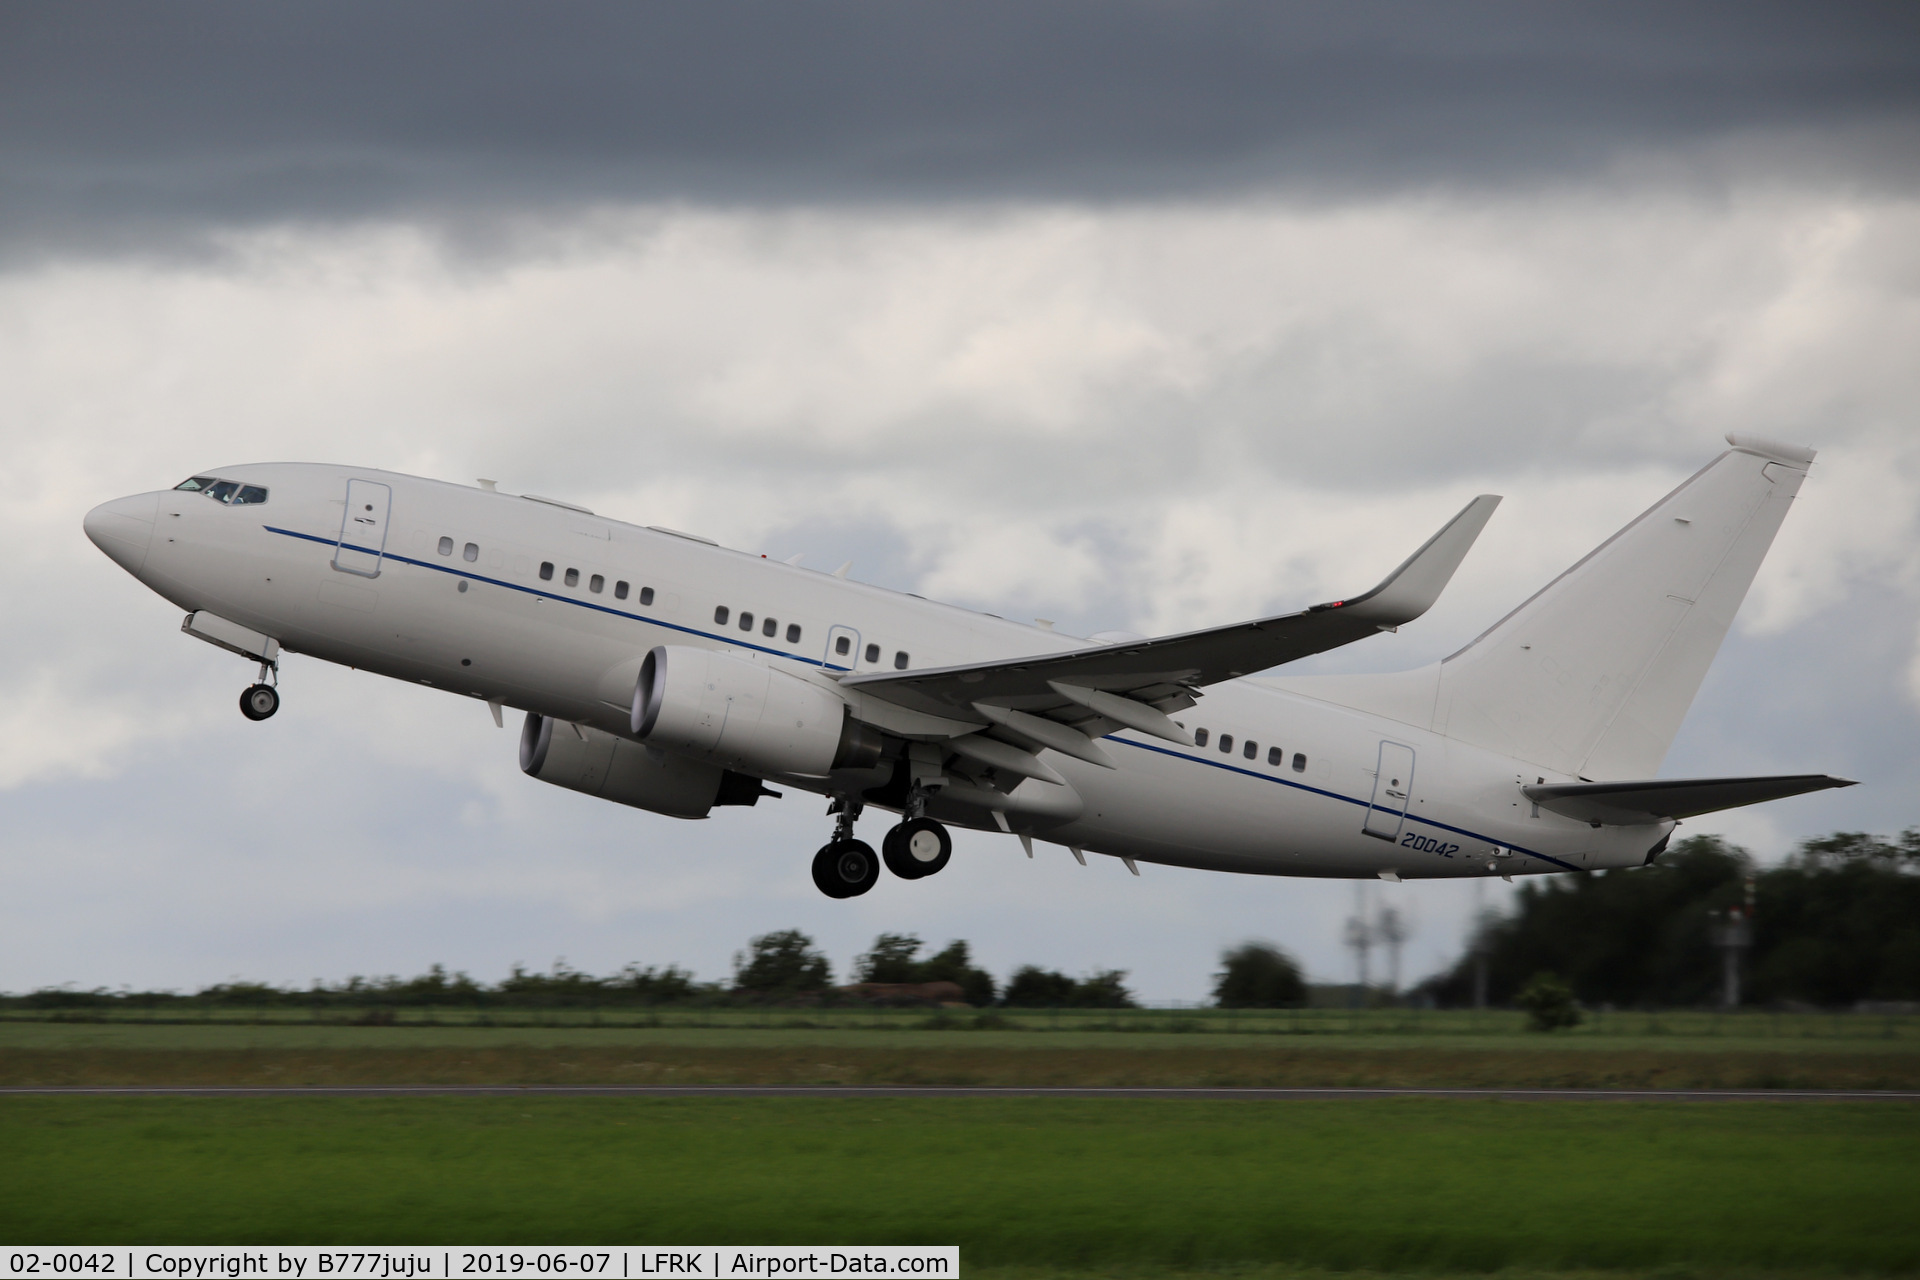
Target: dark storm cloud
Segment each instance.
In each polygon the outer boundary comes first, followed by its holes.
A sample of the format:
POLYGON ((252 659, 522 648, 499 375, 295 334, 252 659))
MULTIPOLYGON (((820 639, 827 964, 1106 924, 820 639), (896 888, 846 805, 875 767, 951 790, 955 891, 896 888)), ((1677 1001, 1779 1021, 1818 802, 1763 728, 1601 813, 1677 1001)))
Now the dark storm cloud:
POLYGON ((462 2, 31 6, 0 9, 0 223, 12 245, 138 241, 163 230, 275 220, 508 213, 638 197, 763 202, 1031 198, 1157 198, 1263 189, 1336 193, 1576 178, 1624 157, 1761 140, 1768 163, 1828 167, 1852 181, 1907 183, 1920 130, 1920 8, 1909 4, 1764 5, 1342 4, 889 3, 499 4, 462 2))

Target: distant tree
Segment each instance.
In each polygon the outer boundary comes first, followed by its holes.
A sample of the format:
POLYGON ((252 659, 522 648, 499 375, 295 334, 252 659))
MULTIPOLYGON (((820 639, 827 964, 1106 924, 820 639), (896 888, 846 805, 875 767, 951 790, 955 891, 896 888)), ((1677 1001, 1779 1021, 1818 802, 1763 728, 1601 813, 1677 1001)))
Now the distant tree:
POLYGON ((1002 1004, 1019 1007, 1066 1007, 1070 1004, 1075 985, 1073 979, 1060 972, 1041 969, 1037 966, 1027 965, 1017 969, 1009 979, 1002 998, 1002 1004))
POLYGON ((880 934, 868 952, 857 957, 853 965, 857 981, 883 983, 920 983, 948 981, 959 985, 968 1004, 983 1006, 993 1002, 996 987, 991 975, 971 964, 969 945, 963 940, 951 941, 945 949, 925 959, 915 958, 923 944, 917 936, 909 934, 880 934))
POLYGON ((883 933, 877 937, 871 949, 854 960, 854 971, 857 981, 879 983, 912 983, 926 981, 921 975, 921 965, 914 959, 923 944, 916 935, 883 933))
POLYGON ((1136 1007, 1136 1002, 1124 984, 1125 971, 1111 970, 1098 972, 1083 980, 1077 981, 1058 971, 1045 970, 1029 965, 1016 970, 1008 983, 1001 1001, 1006 1006, 1059 1008, 1074 1007, 1126 1008, 1136 1007))
POLYGON ((1920 1000, 1920 829, 1908 829, 1896 841, 1848 831, 1805 842, 1784 864, 1756 876, 1755 934, 1745 994, 1760 1004, 1788 1000, 1830 1007, 1866 1000, 1920 1000))
POLYGON ((1556 974, 1544 971, 1534 975, 1516 996, 1514 1003, 1529 1014, 1529 1029, 1546 1032, 1577 1026, 1582 1020, 1582 1013, 1567 982, 1556 974))
POLYGON ((819 991, 831 985, 831 972, 828 960, 814 948, 813 939, 798 930, 784 930, 752 938, 747 952, 735 954, 735 990, 760 995, 787 995, 819 991))
POLYGON ((1307 995, 1305 982, 1298 966, 1291 956, 1270 944, 1249 942, 1224 952, 1221 958, 1222 971, 1216 974, 1213 989, 1214 1003, 1221 1008, 1272 1008, 1297 1007, 1306 1004, 1307 995))
POLYGON ((996 984, 990 973, 971 964, 969 944, 962 940, 953 940, 947 947, 920 963, 919 970, 923 981, 951 981, 960 986, 968 1003, 975 1006, 985 1006, 994 1003, 996 984))
POLYGON ((1135 1008, 1138 1004, 1124 982, 1126 971, 1120 970, 1099 971, 1075 983, 1071 1003, 1076 1007, 1115 1008, 1135 1008))

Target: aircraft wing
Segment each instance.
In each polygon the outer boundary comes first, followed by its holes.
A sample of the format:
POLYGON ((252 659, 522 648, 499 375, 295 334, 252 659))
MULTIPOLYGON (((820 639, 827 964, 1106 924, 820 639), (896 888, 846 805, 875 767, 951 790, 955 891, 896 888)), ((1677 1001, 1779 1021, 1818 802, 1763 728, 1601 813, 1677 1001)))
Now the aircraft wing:
POLYGON ((955 720, 991 725, 1029 746, 1048 746, 1088 760, 1100 754, 1087 740, 1124 725, 1186 744, 1191 740, 1164 713, 1192 705, 1196 689, 1339 647, 1418 618, 1433 604, 1501 500, 1495 495, 1478 496, 1380 584, 1364 594, 1291 613, 1182 634, 969 665, 894 673, 861 673, 842 676, 842 685, 915 710, 955 720), (1078 731, 1062 736, 1063 723, 1078 731))
POLYGON ((1542 807, 1566 817, 1597 824, 1640 825, 1668 819, 1678 819, 1821 790, 1856 785, 1853 781, 1825 775, 1787 775, 1735 778, 1625 781, 1524 786, 1523 793, 1542 807))

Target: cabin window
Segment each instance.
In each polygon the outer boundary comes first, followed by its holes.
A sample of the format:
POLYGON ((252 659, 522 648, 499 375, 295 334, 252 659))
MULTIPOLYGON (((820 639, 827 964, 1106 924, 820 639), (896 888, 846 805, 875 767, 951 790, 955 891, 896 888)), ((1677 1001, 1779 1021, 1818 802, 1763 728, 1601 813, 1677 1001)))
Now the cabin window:
POLYGON ((1244 743, 1243 755, 1246 760, 1254 760, 1258 754, 1258 743, 1252 740, 1249 740, 1244 743))
POLYGON ((478 561, 479 549, 476 543, 469 542, 464 545, 462 555, 463 560, 470 563, 478 561))
POLYGON ((766 637, 773 637, 777 634, 778 626, 776 619, 769 617, 763 620, 762 629, 762 634, 766 637))
POLYGON ((1196 746, 1204 747, 1208 744, 1209 738, 1209 732, 1206 728, 1195 729, 1193 736, 1196 746))
POLYGON ((1270 747, 1267 754, 1267 765, 1277 767, 1283 763, 1285 754, 1282 748, 1276 747, 1270 747))
POLYGON ((1222 753, 1231 754, 1233 749, 1234 737, 1230 734, 1221 734, 1219 741, 1219 749, 1222 753))
POLYGON ((728 622, 730 614, 729 608, 725 606, 720 606, 715 609, 714 616, 714 622, 718 625, 724 625, 728 622))
POLYGON ((909 656, 907 652, 903 651, 898 651, 894 656, 894 668, 903 670, 907 668, 909 664, 909 656))
POLYGON ((438 541, 438 554, 445 556, 451 556, 454 548, 454 543, 452 537, 442 536, 438 541))
POLYGON ((192 477, 175 486, 176 491, 197 492, 203 492, 212 486, 216 481, 211 477, 192 477))
POLYGON ((616 599, 623 600, 627 599, 630 591, 630 584, 624 580, 615 582, 614 595, 616 599))
POLYGON ((880 661, 881 654, 881 650, 878 644, 871 643, 866 646, 865 653, 865 660, 870 663, 876 663, 880 661))
POLYGON ((570 567, 565 570, 564 577, 564 584, 569 587, 578 587, 580 575, 577 568, 570 567))
POLYGON ((849 637, 843 635, 837 638, 835 646, 836 655, 844 656, 849 655, 851 648, 851 641, 849 637))
POLYGON ((650 606, 654 600, 654 590, 650 587, 643 587, 640 592, 638 599, 640 604, 650 606))
POLYGON ((589 591, 593 593, 600 593, 604 590, 605 581, 604 576, 599 574, 593 574, 589 580, 589 591))
POLYGON ((544 581, 550 581, 554 578, 555 567, 552 562, 542 562, 539 569, 539 578, 544 581))
POLYGON ((1296 772, 1305 772, 1307 764, 1307 756, 1303 753, 1295 753, 1292 760, 1292 769, 1296 772))
POLYGON ((754 622, 754 614, 749 611, 743 611, 739 616, 739 629, 750 632, 753 628, 754 622))
POLYGON ((226 503, 240 487, 236 482, 216 480, 211 487, 206 490, 206 495, 221 503, 226 503))
POLYGON ((257 486, 246 485, 241 487, 237 493, 231 499, 232 505, 257 505, 264 504, 267 500, 267 489, 257 486))

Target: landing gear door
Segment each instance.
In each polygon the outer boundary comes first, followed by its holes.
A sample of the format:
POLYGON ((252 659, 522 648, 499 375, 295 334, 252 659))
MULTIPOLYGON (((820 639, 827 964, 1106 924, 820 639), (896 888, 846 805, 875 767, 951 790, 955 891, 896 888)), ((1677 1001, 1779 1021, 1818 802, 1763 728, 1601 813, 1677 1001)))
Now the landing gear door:
POLYGON ((351 478, 348 482, 344 517, 332 567, 340 571, 370 578, 379 576, 390 514, 391 490, 386 484, 351 478))
POLYGON ((1411 801, 1415 754, 1409 746, 1382 741, 1379 748, 1378 766, 1372 796, 1363 829, 1365 834, 1390 841, 1398 840, 1411 801))
POLYGON ((849 671, 856 667, 860 648, 860 632, 850 627, 835 625, 829 629, 824 662, 827 669, 849 671))

